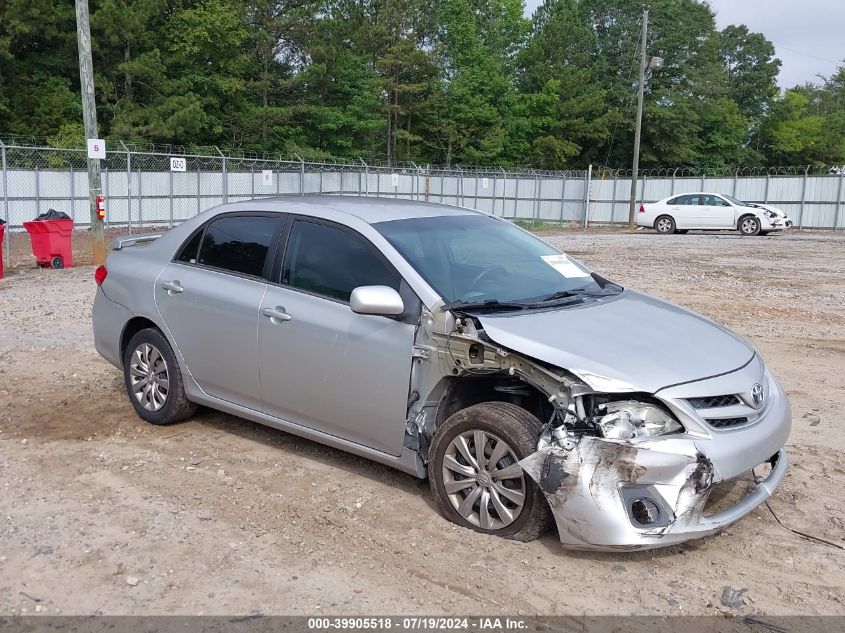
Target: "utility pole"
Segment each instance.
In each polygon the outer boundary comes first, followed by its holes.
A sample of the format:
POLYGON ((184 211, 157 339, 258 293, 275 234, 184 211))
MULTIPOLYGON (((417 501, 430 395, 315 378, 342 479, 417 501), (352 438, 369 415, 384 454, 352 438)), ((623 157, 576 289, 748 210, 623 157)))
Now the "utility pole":
POLYGON ((632 170, 631 189, 629 207, 629 219, 628 226, 629 230, 634 230, 635 226, 636 200, 638 177, 642 118, 644 95, 644 89, 647 59, 646 54, 648 22, 648 9, 643 11, 642 28, 642 35, 640 49, 641 56, 638 91, 638 102, 636 120, 633 163, 632 170))
MULTIPOLYGON (((80 80, 85 134, 87 139, 98 139, 93 67, 91 47, 88 0, 75 0, 80 80)), ((88 158, 90 222, 93 241, 92 252, 94 265, 105 264, 106 250, 103 220, 99 217, 97 199, 101 192, 100 159, 88 158)))

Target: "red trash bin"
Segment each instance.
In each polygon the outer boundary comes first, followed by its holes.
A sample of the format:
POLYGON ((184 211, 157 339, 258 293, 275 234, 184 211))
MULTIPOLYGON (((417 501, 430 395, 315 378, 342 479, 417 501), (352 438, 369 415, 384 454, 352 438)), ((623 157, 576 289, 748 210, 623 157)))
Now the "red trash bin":
POLYGON ((0 279, 4 279, 3 251, 3 243, 5 228, 5 224, 0 223, 0 279))
POLYGON ((30 233, 31 239, 32 251, 37 261, 39 266, 56 268, 73 267, 71 238, 73 229, 73 219, 66 220, 49 220, 24 222, 23 226, 30 233))

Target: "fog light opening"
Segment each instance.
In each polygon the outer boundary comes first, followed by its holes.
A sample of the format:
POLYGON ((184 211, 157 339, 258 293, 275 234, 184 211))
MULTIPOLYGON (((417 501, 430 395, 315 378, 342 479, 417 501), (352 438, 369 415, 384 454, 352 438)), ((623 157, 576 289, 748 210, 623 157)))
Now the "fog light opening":
POLYGON ((650 526, 658 522, 660 518, 660 512, 659 507, 653 500, 646 498, 637 498, 631 504, 631 516, 640 526, 650 526))

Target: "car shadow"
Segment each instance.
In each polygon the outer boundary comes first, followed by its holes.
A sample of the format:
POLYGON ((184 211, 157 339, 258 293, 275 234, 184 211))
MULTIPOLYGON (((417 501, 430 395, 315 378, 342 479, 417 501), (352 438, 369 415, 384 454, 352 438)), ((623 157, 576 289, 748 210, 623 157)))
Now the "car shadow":
MULTIPOLYGON (((330 446, 297 435, 236 416, 203 407, 188 421, 207 429, 220 432, 265 445, 265 446, 319 462, 350 474, 364 477, 378 483, 388 482, 402 491, 422 496, 427 505, 437 512, 437 507, 430 493, 428 481, 402 471, 330 446)), ((182 425, 178 424, 168 427, 175 431, 182 425)))

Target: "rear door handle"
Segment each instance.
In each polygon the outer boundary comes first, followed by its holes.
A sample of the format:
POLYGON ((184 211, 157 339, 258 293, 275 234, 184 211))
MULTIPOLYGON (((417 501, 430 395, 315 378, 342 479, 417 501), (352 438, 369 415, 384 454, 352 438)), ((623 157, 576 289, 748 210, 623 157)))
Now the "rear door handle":
POLYGON ((292 319, 291 315, 286 312, 284 307, 278 306, 274 308, 266 308, 262 310, 262 314, 270 319, 275 325, 285 321, 289 321, 292 319))
POLYGON ((171 295, 181 293, 185 290, 177 279, 172 281, 164 282, 161 287, 171 295))

